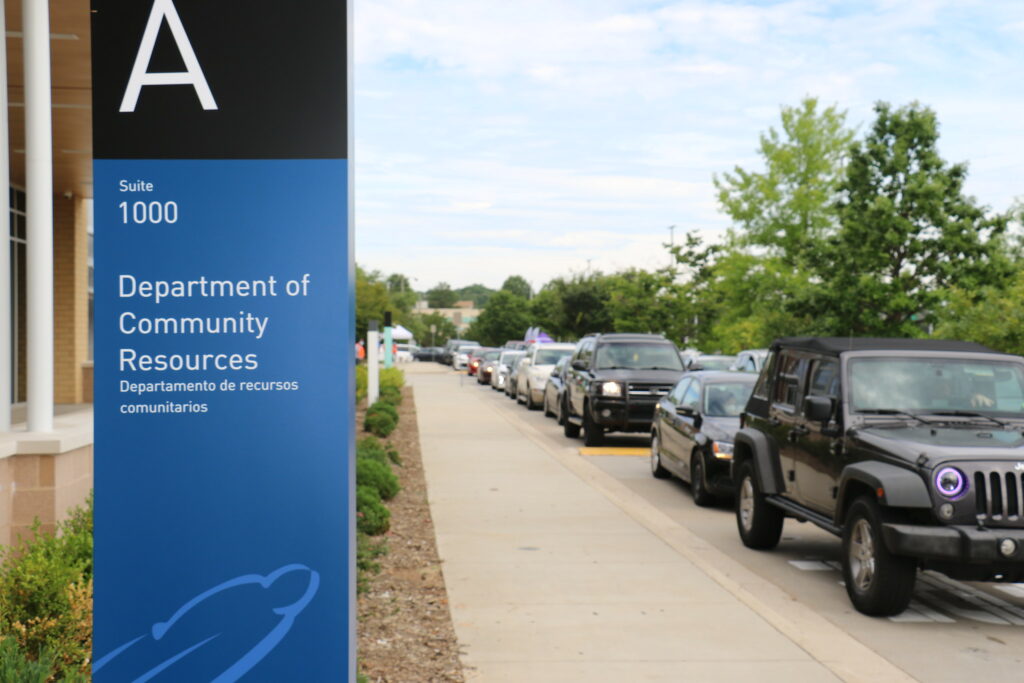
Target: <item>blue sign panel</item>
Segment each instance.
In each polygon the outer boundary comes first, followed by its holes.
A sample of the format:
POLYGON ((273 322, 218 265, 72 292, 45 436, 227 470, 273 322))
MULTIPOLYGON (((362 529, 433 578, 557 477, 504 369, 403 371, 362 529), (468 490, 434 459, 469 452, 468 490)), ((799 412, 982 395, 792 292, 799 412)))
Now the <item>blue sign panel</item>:
POLYGON ((234 3, 211 0, 94 1, 95 421, 96 535, 95 550, 94 681, 343 681, 353 673, 352 358, 353 325, 345 91, 345 7, 327 0, 288 4, 290 28, 311 30, 292 34, 273 22, 281 3, 250 2, 241 28, 234 3), (287 79, 288 59, 302 61, 310 92, 288 90, 293 107, 260 106, 272 81, 239 78, 237 55, 267 52, 275 58, 305 40, 274 72, 251 64, 262 77, 287 79), (319 106, 308 121, 302 111, 319 106), (319 121, 326 108, 334 117, 319 121))

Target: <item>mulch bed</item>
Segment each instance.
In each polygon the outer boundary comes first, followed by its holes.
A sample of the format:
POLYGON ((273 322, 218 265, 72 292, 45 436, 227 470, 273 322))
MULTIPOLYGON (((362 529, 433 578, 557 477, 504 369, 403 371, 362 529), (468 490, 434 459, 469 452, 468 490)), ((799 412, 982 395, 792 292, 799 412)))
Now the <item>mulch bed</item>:
MULTIPOLYGON (((379 561, 381 572, 369 578, 369 589, 359 596, 357 635, 359 671, 374 683, 464 682, 457 641, 454 631, 431 518, 422 464, 414 399, 410 388, 405 386, 396 430, 386 440, 396 447, 404 465, 394 467, 403 488, 387 505, 391 511, 391 530, 384 536, 389 550, 379 561)), ((357 413, 357 439, 365 435, 362 430, 363 410, 357 413)))

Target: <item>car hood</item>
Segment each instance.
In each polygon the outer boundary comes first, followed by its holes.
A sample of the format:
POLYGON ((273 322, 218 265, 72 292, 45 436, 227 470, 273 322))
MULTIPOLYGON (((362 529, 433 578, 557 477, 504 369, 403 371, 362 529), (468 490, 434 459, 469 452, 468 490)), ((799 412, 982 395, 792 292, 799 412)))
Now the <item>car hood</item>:
POLYGON ((731 442, 734 441, 735 435, 740 428, 740 421, 738 417, 712 417, 704 416, 701 426, 701 431, 710 438, 714 440, 731 442))
POLYGON ((602 369, 594 371, 594 379, 600 381, 611 381, 666 384, 675 384, 683 374, 683 370, 643 370, 621 369, 602 369))
POLYGON ((853 434, 854 438, 867 446, 913 461, 922 455, 935 459, 995 459, 1020 460, 1024 455, 1024 436, 1019 429, 1004 428, 994 424, 987 426, 972 422, 968 424, 926 426, 922 425, 906 426, 876 426, 857 428, 853 434))

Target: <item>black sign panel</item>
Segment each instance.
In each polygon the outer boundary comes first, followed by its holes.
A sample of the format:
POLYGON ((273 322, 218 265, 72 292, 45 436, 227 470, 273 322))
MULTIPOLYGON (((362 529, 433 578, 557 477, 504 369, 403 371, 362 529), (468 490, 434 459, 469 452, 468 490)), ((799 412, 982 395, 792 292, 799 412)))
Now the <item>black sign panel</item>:
MULTIPOLYGON (((93 70, 106 76, 93 84, 94 158, 132 159, 347 158, 346 105, 347 82, 345 41, 347 16, 346 3, 338 0, 159 0, 92 0, 93 70), (132 112, 120 111, 154 6, 172 3, 217 109, 204 109, 194 84, 142 85, 132 112)), ((182 44, 166 19, 161 20, 145 73, 185 73, 182 44)))

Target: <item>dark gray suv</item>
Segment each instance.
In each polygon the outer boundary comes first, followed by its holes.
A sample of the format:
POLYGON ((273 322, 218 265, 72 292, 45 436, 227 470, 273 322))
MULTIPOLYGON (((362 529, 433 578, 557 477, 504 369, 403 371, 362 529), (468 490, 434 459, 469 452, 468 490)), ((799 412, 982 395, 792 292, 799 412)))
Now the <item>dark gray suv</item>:
POLYGON ((918 568, 935 570, 963 580, 1020 582, 1024 575, 1024 359, 971 343, 937 340, 823 338, 788 338, 775 341, 742 418, 743 426, 736 435, 733 460, 738 532, 745 546, 764 550, 778 545, 785 516, 810 522, 841 537, 844 584, 854 607, 868 615, 891 615, 903 611, 910 601, 918 568))
POLYGON ((571 438, 578 437, 582 428, 586 446, 601 445, 607 431, 650 432, 657 401, 669 393, 684 372, 678 350, 674 344, 661 335, 614 333, 589 335, 579 341, 566 372, 562 411, 564 434, 571 438))

